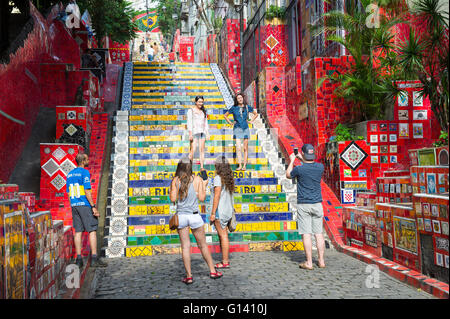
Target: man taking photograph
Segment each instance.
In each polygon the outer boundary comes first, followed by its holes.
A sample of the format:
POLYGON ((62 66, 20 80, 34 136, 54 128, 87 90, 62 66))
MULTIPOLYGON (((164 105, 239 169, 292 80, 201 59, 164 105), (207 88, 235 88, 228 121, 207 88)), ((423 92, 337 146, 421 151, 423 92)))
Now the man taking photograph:
POLYGON ((325 244, 323 233, 323 211, 321 189, 321 180, 324 169, 324 165, 315 161, 314 147, 309 144, 304 144, 297 155, 294 153, 290 155, 290 163, 286 172, 286 177, 290 179, 297 177, 297 194, 298 228, 299 234, 302 234, 304 248, 306 256, 306 262, 300 263, 299 268, 313 270, 312 257, 312 234, 314 234, 316 239, 318 254, 318 268, 325 268, 324 255, 325 244), (295 158, 297 158, 303 163, 301 165, 294 167, 295 158))

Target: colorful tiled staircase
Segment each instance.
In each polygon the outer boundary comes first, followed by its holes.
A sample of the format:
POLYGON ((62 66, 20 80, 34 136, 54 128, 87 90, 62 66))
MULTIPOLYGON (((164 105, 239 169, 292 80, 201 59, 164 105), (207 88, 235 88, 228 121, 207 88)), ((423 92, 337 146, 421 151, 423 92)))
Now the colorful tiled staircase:
MULTIPOLYGON (((237 165, 232 129, 224 119, 225 108, 230 105, 229 95, 225 104, 222 94, 224 88, 219 88, 217 69, 215 65, 203 64, 187 64, 127 63, 125 67, 122 108, 115 117, 115 130, 109 198, 105 234, 105 257, 129 257, 168 253, 180 253, 180 243, 178 233, 169 229, 168 222, 175 209, 168 196, 168 189, 179 160, 190 152, 186 126, 186 112, 194 103, 195 96, 204 95, 210 128, 210 139, 206 141, 205 166, 211 179, 214 175, 214 160, 223 153, 235 169, 237 165)), ((301 237, 298 233, 293 209, 288 201, 296 187, 284 177, 285 169, 260 118, 250 130, 252 135, 249 144, 249 159, 246 172, 234 172, 235 182, 235 207, 237 214, 238 227, 236 232, 229 234, 231 252, 278 250, 284 251, 303 250, 301 237), (291 192, 288 196, 286 190, 291 192)), ((212 252, 221 252, 217 232, 206 222, 205 227, 207 242, 212 252)), ((204 222, 208 220, 211 207, 209 188, 206 200, 199 207, 204 222)), ((198 153, 194 155, 194 172, 199 173, 198 153)), ((192 252, 199 252, 194 238, 191 234, 192 252)))

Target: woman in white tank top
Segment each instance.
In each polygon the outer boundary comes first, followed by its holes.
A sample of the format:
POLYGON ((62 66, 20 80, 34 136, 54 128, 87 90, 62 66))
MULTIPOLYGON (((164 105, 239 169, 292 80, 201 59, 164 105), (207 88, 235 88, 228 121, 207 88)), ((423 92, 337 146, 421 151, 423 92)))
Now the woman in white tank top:
POLYGON ((213 262, 206 240, 205 232, 203 227, 204 223, 202 218, 198 211, 198 201, 203 202, 206 197, 206 187, 208 180, 204 181, 198 176, 193 175, 192 170, 192 161, 188 159, 184 158, 178 164, 176 172, 169 189, 170 200, 177 203, 177 210, 179 222, 178 233, 180 238, 182 253, 182 258, 186 272, 186 277, 181 281, 186 284, 193 284, 193 279, 191 269, 190 247, 191 249, 189 232, 190 228, 195 238, 202 255, 210 270, 210 278, 215 279, 222 277, 222 273, 216 271, 213 262))

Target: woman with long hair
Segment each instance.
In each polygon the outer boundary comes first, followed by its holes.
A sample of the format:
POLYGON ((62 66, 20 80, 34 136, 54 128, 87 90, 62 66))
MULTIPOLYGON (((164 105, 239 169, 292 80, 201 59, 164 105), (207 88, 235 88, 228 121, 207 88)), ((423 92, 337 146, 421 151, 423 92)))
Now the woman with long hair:
POLYGON ((258 116, 256 109, 248 105, 245 100, 243 93, 238 93, 234 99, 234 104, 225 114, 225 119, 230 125, 234 125, 233 128, 233 136, 236 141, 236 149, 238 162, 239 166, 238 165, 237 171, 245 171, 248 160, 248 141, 250 137, 249 125, 247 124, 252 124, 258 116), (243 140, 244 150, 244 162, 242 165, 242 156, 241 158, 242 147, 241 140, 243 140), (228 118, 228 114, 232 114, 234 119, 234 124, 228 118), (249 121, 249 116, 250 112, 254 114, 253 118, 249 121))
POLYGON ((210 217, 210 222, 214 224, 219 236, 219 239, 222 252, 222 261, 215 265, 216 269, 230 268, 229 259, 229 242, 227 225, 232 216, 233 208, 234 179, 230 165, 228 161, 223 155, 216 159, 215 170, 216 175, 213 184, 214 195, 213 196, 214 200, 210 217))
POLYGON ((205 145, 205 141, 209 138, 209 132, 208 121, 205 107, 204 106, 204 100, 203 96, 196 96, 195 99, 195 106, 188 110, 187 115, 187 127, 189 134, 190 148, 189 159, 192 160, 197 147, 199 147, 200 155, 200 169, 203 170, 204 168, 205 145))
POLYGON ((176 203, 179 222, 178 231, 180 238, 182 253, 182 258, 186 272, 186 277, 181 281, 186 284, 193 284, 193 279, 191 269, 190 247, 191 249, 189 231, 191 230, 195 238, 202 255, 210 270, 210 278, 216 279, 222 277, 222 273, 216 271, 213 262, 212 257, 207 244, 203 225, 204 223, 202 218, 198 211, 199 203, 204 201, 206 197, 206 187, 208 180, 203 181, 199 176, 192 175, 192 161, 183 157, 178 163, 175 175, 172 181, 169 189, 171 201, 176 203))

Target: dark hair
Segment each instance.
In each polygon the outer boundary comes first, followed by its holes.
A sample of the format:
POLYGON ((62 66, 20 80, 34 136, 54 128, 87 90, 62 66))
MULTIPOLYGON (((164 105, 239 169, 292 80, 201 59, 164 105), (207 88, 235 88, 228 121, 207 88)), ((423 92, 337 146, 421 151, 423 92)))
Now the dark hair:
POLYGON ((83 153, 78 153, 75 158, 75 160, 78 166, 82 165, 82 164, 87 158, 87 154, 83 153))
POLYGON ((240 92, 236 94, 234 98, 234 106, 238 106, 238 103, 237 98, 239 95, 243 97, 243 104, 246 105, 247 105, 246 99, 244 94, 241 92, 240 92))
MULTIPOLYGON (((202 107, 200 108, 203 112, 206 119, 207 117, 206 110, 203 104, 202 107)), ((196 102, 200 99, 204 100, 204 97, 202 96, 196 96, 195 98, 195 102, 196 102)))
POLYGON ((234 182, 233 173, 231 169, 231 167, 227 159, 222 155, 217 158, 215 162, 215 168, 217 175, 219 175, 221 179, 221 181, 227 191, 232 194, 234 193, 234 182))
POLYGON ((180 188, 178 194, 178 198, 179 200, 183 200, 187 195, 190 182, 190 179, 192 175, 192 161, 188 158, 182 158, 179 162, 174 177, 178 177, 180 181, 180 188))

